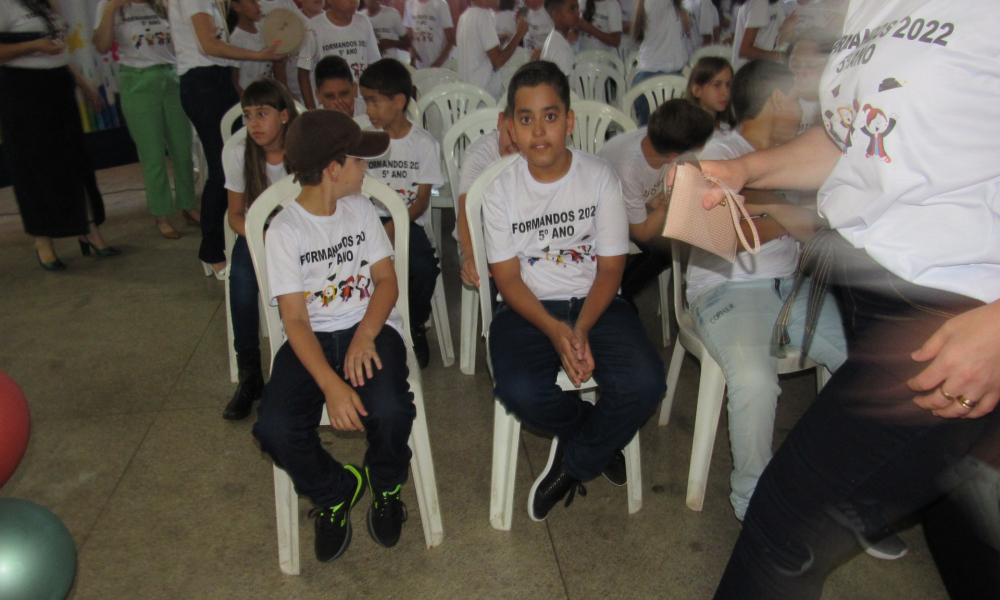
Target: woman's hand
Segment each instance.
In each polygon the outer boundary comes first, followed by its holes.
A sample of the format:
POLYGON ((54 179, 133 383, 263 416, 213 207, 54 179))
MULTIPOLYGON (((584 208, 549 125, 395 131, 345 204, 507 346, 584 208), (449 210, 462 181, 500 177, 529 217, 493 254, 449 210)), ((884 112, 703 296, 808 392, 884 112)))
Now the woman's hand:
MULTIPOLYGON (((726 160, 724 161, 700 161, 701 170, 703 174, 712 176, 724 182, 737 193, 744 188, 749 178, 749 175, 738 160, 726 160)), ((714 184, 709 193, 703 200, 703 205, 706 210, 713 208, 722 202, 725 196, 721 188, 714 184)))
POLYGON ((93 86, 88 84, 80 87, 88 103, 95 112, 102 112, 106 106, 105 102, 98 92, 93 86))
POLYGON ((34 46, 34 51, 50 55, 57 55, 63 53, 66 48, 65 44, 61 41, 48 38, 41 38, 33 42, 34 46))

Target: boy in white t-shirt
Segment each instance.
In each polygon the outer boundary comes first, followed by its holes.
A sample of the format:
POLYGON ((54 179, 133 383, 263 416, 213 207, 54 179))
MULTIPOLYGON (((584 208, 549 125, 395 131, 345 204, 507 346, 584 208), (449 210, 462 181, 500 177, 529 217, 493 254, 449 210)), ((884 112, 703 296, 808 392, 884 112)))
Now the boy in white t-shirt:
POLYGON ((409 30, 415 57, 415 64, 418 69, 439 68, 448 60, 455 45, 455 30, 449 5, 445 0, 408 0, 405 5, 403 23, 409 30))
MULTIPOLYGON (((231 0, 231 10, 238 16, 237 25, 230 34, 229 39, 230 44, 249 50, 262 51, 266 47, 257 24, 261 21, 263 14, 259 0, 231 0)), ((261 61, 234 61, 233 74, 234 85, 240 97, 249 84, 260 79, 272 77, 273 73, 273 63, 261 61)))
POLYGON ((574 45, 568 40, 580 20, 579 4, 578 0, 545 0, 545 7, 553 23, 553 29, 546 38, 542 48, 541 59, 555 63, 568 78, 572 76, 576 51, 574 45))
MULTIPOLYGON (((807 241, 821 223, 815 211, 790 204, 778 194, 746 189, 741 192, 747 199, 747 209, 752 215, 762 243, 759 254, 739 253, 734 264, 698 248, 691 249, 687 279, 688 306, 698 335, 726 376, 730 438, 734 461, 730 497, 737 519, 742 521, 759 478, 770 459, 777 397, 779 393, 777 359, 771 350, 772 331, 785 300, 792 291, 799 254, 797 240, 807 241)), ((698 157, 708 160, 730 159, 785 143, 796 135, 801 114, 792 75, 787 67, 766 59, 748 62, 733 78, 732 99, 738 125, 731 135, 713 138, 698 157)), ((825 296, 816 329, 809 346, 803 349, 809 294, 799 293, 792 307, 789 329, 791 344, 833 373, 846 359, 846 345, 840 313, 832 296, 825 296)), ((744 234, 751 234, 744 221, 744 234)))
POLYGON ((338 56, 330 55, 319 61, 314 72, 316 83, 316 94, 322 107, 329 110, 338 110, 351 117, 355 117, 366 114, 365 103, 358 93, 357 86, 354 81, 350 67, 344 59, 338 56))
POLYGON ((398 10, 391 6, 383 6, 380 0, 365 0, 365 8, 359 12, 368 17, 378 40, 380 53, 385 57, 403 60, 405 53, 410 46, 410 38, 408 30, 405 26, 398 10))
POLYGON ((636 313, 616 296, 628 251, 627 220, 619 182, 611 167, 598 157, 566 148, 565 139, 573 124, 567 77, 552 63, 538 60, 522 67, 511 80, 507 99, 513 113, 510 127, 522 157, 498 175, 483 193, 486 250, 492 274, 502 300, 492 322, 488 336, 497 398, 525 424, 555 435, 547 464, 530 490, 528 510, 532 520, 544 520, 554 506, 566 496, 568 506, 578 490, 585 495, 582 483, 603 473, 616 485, 625 485, 623 449, 662 398, 666 386, 663 364, 646 336, 636 313), (555 381, 561 367, 576 387, 593 377, 602 389, 596 406, 562 390, 555 381))
MULTIPOLYGON (((359 84, 369 118, 373 127, 384 130, 391 137, 389 151, 377 160, 369 161, 369 174, 383 181, 399 193, 409 207, 410 224, 409 257, 409 301, 413 346, 420 367, 425 368, 429 361, 429 348, 427 343, 425 325, 431 314, 431 302, 439 273, 438 262, 435 252, 423 227, 433 188, 443 186, 444 180, 441 171, 439 144, 426 130, 410 122, 406 115, 406 108, 411 99, 412 81, 406 66, 393 59, 383 59, 371 65, 361 76, 359 84)), ((393 223, 387 210, 379 204, 377 208, 391 240, 394 238, 394 227, 403 225, 393 223)))
POLYGON ((298 76, 301 90, 306 106, 310 109, 316 108, 318 103, 315 96, 311 73, 322 58, 331 54, 341 56, 351 67, 356 79, 368 66, 381 58, 377 39, 371 24, 367 17, 357 12, 360 0, 328 0, 329 8, 324 15, 318 16, 308 22, 309 34, 299 51, 298 76))
POLYGON ((510 41, 501 50, 491 10, 497 8, 499 0, 472 0, 472 5, 460 16, 457 31, 457 44, 459 75, 462 81, 484 89, 496 99, 503 93, 503 87, 498 71, 510 59, 528 29, 528 24, 518 17, 516 30, 510 41))
POLYGON ((394 307, 398 294, 391 246, 369 200, 360 194, 366 164, 362 157, 379 157, 389 146, 388 136, 380 132, 363 132, 351 118, 336 111, 307 111, 292 124, 287 135, 287 159, 302 188, 301 194, 271 221, 265 244, 271 304, 279 306, 287 340, 276 354, 253 432, 265 452, 291 477, 297 492, 308 496, 315 503, 315 554, 322 563, 333 560, 344 554, 352 538, 351 510, 363 496, 366 482, 374 498, 367 517, 369 534, 380 545, 391 548, 398 541, 406 513, 400 495, 411 455, 408 442, 415 410, 407 381, 406 350, 402 334, 403 321, 394 307), (332 427, 343 431, 365 431, 368 445, 363 468, 339 463, 323 448, 316 430, 325 403, 332 427))

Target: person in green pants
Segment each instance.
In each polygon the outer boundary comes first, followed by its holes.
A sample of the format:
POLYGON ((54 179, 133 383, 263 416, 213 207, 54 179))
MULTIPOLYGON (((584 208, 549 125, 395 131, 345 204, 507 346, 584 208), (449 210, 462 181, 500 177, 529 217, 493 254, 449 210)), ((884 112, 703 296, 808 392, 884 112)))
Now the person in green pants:
POLYGON ((131 136, 136 145, 143 174, 149 211, 155 216, 158 229, 166 239, 178 239, 180 235, 167 218, 179 208, 189 224, 198 225, 201 217, 196 208, 191 125, 181 105, 176 61, 165 4, 162 0, 100 0, 97 6, 96 27, 93 40, 98 52, 108 52, 117 41, 117 55, 120 61, 120 82, 122 109, 131 136), (166 162, 166 152, 173 161, 176 204, 172 195, 166 162))

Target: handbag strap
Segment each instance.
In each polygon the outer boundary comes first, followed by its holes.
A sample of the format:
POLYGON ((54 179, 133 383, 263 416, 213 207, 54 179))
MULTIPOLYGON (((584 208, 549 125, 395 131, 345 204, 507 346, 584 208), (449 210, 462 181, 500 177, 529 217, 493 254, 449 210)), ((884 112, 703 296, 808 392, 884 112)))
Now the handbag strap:
POLYGON ((745 208, 741 198, 734 190, 721 180, 713 176, 702 173, 702 176, 707 180, 719 186, 722 190, 725 196, 722 205, 728 206, 733 222, 734 228, 743 247, 747 252, 753 255, 757 254, 760 250, 760 241, 757 229, 751 217, 745 208), (753 247, 751 247, 746 238, 740 225, 741 216, 748 222, 754 241, 753 247))

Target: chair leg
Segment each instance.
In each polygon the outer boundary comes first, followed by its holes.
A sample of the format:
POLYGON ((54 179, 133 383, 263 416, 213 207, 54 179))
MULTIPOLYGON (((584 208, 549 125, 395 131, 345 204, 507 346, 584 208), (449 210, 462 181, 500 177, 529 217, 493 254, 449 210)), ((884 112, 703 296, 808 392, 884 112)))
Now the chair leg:
POLYGON ((661 405, 661 409, 659 419, 659 425, 664 426, 668 424, 675 395, 681 367, 686 352, 681 343, 680 337, 675 342, 667 377, 667 389, 665 397, 661 405))
POLYGON ((282 572, 288 575, 298 575, 300 571, 298 515, 298 498, 291 480, 285 471, 276 466, 273 467, 279 560, 279 565, 282 572))
POLYGON ((669 291, 669 287, 672 276, 672 268, 667 268, 660 274, 658 279, 660 298, 660 310, 663 345, 665 348, 669 346, 671 338, 670 333, 670 315, 671 297, 669 291))
POLYGON ((264 303, 265 299, 261 296, 259 296, 259 307, 260 319, 262 334, 263 338, 269 338, 269 333, 268 328, 266 324, 267 322, 266 309, 264 303))
POLYGON ((642 509, 642 478, 640 452, 640 438, 638 430, 634 437, 624 450, 626 462, 628 506, 629 514, 634 514, 642 509))
POLYGON ((829 370, 829 369, 824 366, 817 366, 816 372, 817 386, 817 395, 823 388, 833 375, 829 370))
POLYGON ((231 381, 234 383, 238 382, 238 370, 236 352, 234 345, 234 335, 233 318, 231 310, 230 295, 230 284, 227 276, 225 283, 225 302, 227 329, 227 335, 231 381))
POLYGON ((506 412, 500 402, 495 401, 493 456, 491 491, 490 522, 495 529, 506 531, 511 529, 515 480, 519 442, 520 422, 506 412))
POLYGON ((410 388, 414 395, 414 402, 417 413, 412 427, 409 443, 413 453, 411 464, 415 489, 417 494, 426 546, 430 549, 442 544, 444 535, 437 487, 422 395, 422 387, 420 383, 420 372, 411 349, 407 361, 410 365, 410 388))
POLYGON ((455 361, 454 349, 451 334, 449 319, 442 276, 439 273, 432 300, 432 314, 433 322, 442 356, 442 361, 445 367, 451 366, 455 361))
POLYGON ((689 473, 686 504, 691 510, 701 511, 703 506, 709 470, 724 396, 726 381, 721 368, 707 353, 702 356, 701 375, 689 473))
POLYGON ((460 343, 460 369, 463 374, 475 375, 475 363, 478 321, 478 293, 475 289, 463 286, 462 295, 460 343))

